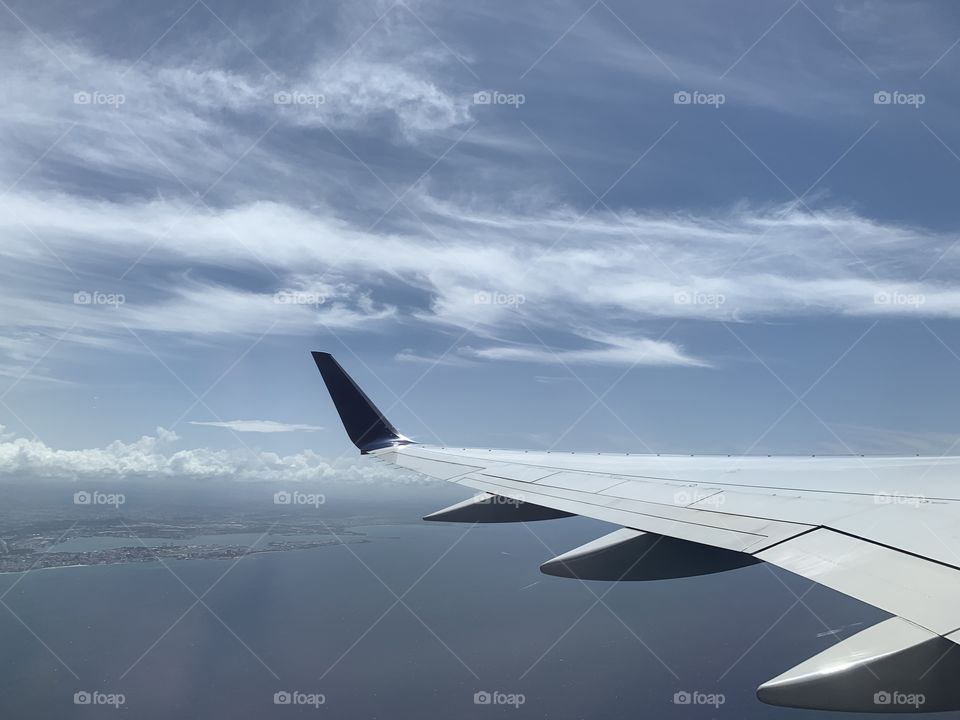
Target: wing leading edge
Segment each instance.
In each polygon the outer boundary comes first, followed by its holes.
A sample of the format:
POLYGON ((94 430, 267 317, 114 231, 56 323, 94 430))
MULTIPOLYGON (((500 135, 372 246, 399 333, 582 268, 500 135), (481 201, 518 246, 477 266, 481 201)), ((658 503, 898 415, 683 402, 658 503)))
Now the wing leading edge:
POLYGON ((585 579, 648 580, 724 571, 764 560, 891 613, 896 616, 858 633, 759 686, 758 697, 769 704, 816 709, 868 712, 924 712, 960 709, 960 649, 960 493, 955 487, 960 458, 756 458, 578 454, 437 447, 418 444, 398 432, 329 353, 312 353, 349 436, 360 451, 395 466, 478 490, 478 496, 425 517, 432 520, 471 522, 529 521, 580 515, 620 525, 623 529, 549 560, 540 568, 547 574, 585 579), (910 495, 894 490, 910 487, 910 495))

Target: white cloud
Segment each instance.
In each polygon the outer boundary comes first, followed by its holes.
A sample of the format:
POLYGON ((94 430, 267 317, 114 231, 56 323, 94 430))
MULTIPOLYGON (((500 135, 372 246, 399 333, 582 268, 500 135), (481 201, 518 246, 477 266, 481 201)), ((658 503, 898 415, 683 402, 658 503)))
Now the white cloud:
POLYGON ((416 48, 399 52, 423 30, 409 17, 405 27, 395 26, 389 42, 375 42, 377 33, 333 64, 337 49, 320 42, 310 57, 276 75, 258 63, 243 71, 223 44, 192 42, 188 52, 153 53, 139 60, 120 58, 78 41, 45 34, 41 39, 27 33, 0 33, 0 59, 7 73, 0 129, 8 140, 0 151, 0 174, 4 187, 15 183, 27 167, 34 176, 54 165, 58 181, 90 195, 123 187, 123 193, 162 192, 184 194, 201 207, 216 200, 217 195, 248 186, 245 180, 270 178, 269 195, 278 196, 283 188, 302 188, 304 171, 299 162, 269 152, 269 143, 286 128, 305 127, 341 133, 373 131, 399 145, 414 145, 470 121, 466 89, 442 83, 434 69, 445 67, 441 59, 416 48), (38 168, 30 167, 40 158, 46 161, 38 168), (202 196, 215 186, 215 194, 202 196))
POLYGON ((478 348, 465 348, 461 351, 467 356, 498 361, 513 361, 578 365, 582 364, 654 366, 669 365, 692 366, 706 366, 707 363, 685 354, 682 348, 673 343, 643 338, 629 338, 606 336, 602 339, 595 338, 595 347, 574 350, 553 348, 540 345, 519 345, 478 348))
MULTIPOLYGON (((644 43, 623 26, 633 24, 630 11, 612 23, 608 9, 598 5, 572 26, 584 9, 575 2, 563 2, 526 10, 525 37, 538 38, 545 48, 563 32, 563 42, 554 47, 534 72, 540 87, 564 84, 563 91, 593 100, 610 91, 606 83, 571 82, 565 73, 556 72, 557 67, 578 66, 587 52, 593 65, 601 65, 607 73, 627 73, 636 76, 646 90, 646 96, 666 100, 674 91, 683 89, 725 93, 728 103, 821 120, 823 107, 831 107, 829 118, 834 127, 851 117, 872 114, 871 87, 882 77, 920 78, 938 57, 927 48, 948 48, 955 39, 928 8, 907 3, 841 2, 816 8, 816 14, 802 3, 761 12, 736 20, 744 35, 716 32, 734 16, 730 7, 705 6, 693 12, 683 5, 659 6, 657 32, 648 34, 636 28, 644 43)), ((495 17, 503 15, 497 7, 495 17)))
MULTIPOLYGON (((813 213, 778 208, 734 208, 723 216, 595 213, 581 221, 573 210, 546 204, 523 211, 494 210, 437 200, 421 189, 410 193, 407 201, 430 222, 431 232, 414 223, 404 233, 368 231, 321 205, 308 209, 269 201, 201 211, 177 200, 111 203, 62 194, 14 193, 5 199, 12 212, 0 215, 6 255, 0 278, 0 310, 6 319, 5 342, 12 367, 29 366, 29 355, 17 342, 34 337, 40 349, 71 327, 64 349, 73 341, 137 349, 126 328, 190 336, 284 334, 309 335, 324 327, 336 332, 415 324, 471 333, 443 362, 468 359, 579 364, 705 365, 695 346, 682 349, 671 336, 656 340, 643 323, 665 320, 749 322, 796 317, 960 317, 960 293, 952 280, 960 269, 960 253, 949 236, 917 227, 879 223, 839 207, 813 213), (79 267, 100 256, 131 263, 141 256, 144 267, 220 266, 236 273, 264 276, 255 287, 211 282, 189 273, 157 275, 153 285, 93 282, 73 275, 50 257, 52 251, 69 267, 79 267), (76 290, 124 293, 126 302, 118 307, 73 304, 76 290), (550 336, 558 355, 542 347, 534 335, 544 329, 565 330, 565 337, 550 336), (181 231, 157 237, 148 229, 165 228, 182 216, 181 231)), ((431 360, 406 351, 402 358, 431 360)))
POLYGON ((444 91, 434 82, 395 63, 348 60, 336 66, 335 71, 328 76, 317 68, 312 79, 298 82, 293 89, 294 96, 308 100, 314 96, 322 96, 323 101, 314 105, 308 103, 279 106, 288 122, 305 125, 328 125, 335 128, 356 128, 385 115, 394 116, 404 137, 412 140, 424 133, 444 130, 467 122, 470 118, 470 106, 465 95, 455 96, 444 91))
POLYGON ((843 441, 831 439, 822 444, 829 453, 848 454, 852 450, 859 453, 888 455, 895 454, 943 457, 955 455, 960 439, 956 433, 931 431, 925 432, 869 426, 836 423, 831 426, 843 441))
POLYGON ((39 440, 16 437, 0 425, 0 479, 16 480, 35 479, 99 480, 176 479, 304 482, 311 481, 341 481, 353 483, 431 483, 435 481, 371 461, 357 460, 335 463, 309 450, 283 456, 272 452, 242 449, 229 450, 201 448, 175 450, 179 438, 175 432, 158 427, 155 435, 142 437, 134 442, 115 441, 101 448, 70 450, 52 448, 39 440))
POLYGON ((223 428, 238 432, 269 433, 292 432, 313 432, 323 430, 323 427, 306 424, 285 423, 269 420, 232 420, 230 421, 187 421, 191 425, 223 428))
MULTIPOLYGON (((955 287, 959 255, 950 236, 918 227, 877 222, 840 206, 810 213, 779 207, 734 207, 725 213, 595 212, 584 218, 540 187, 520 187, 507 205, 481 199, 512 178, 471 155, 468 181, 457 192, 422 183, 405 194, 395 216, 372 230, 368 209, 352 202, 380 184, 351 157, 306 153, 309 169, 291 163, 291 154, 259 146, 233 165, 272 122, 299 128, 289 146, 301 148, 306 127, 356 130, 381 136, 385 121, 408 144, 437 138, 470 122, 469 90, 450 80, 459 63, 401 6, 395 6, 365 40, 344 55, 328 46, 273 75, 259 64, 227 63, 218 45, 147 56, 130 69, 114 57, 58 38, 44 38, 64 64, 29 35, 11 36, 0 50, 10 81, 7 108, 0 126, 12 140, 1 149, 9 183, 32 167, 24 181, 3 198, 4 263, 0 268, 0 375, 53 377, 34 362, 68 329, 49 361, 74 344, 142 351, 126 328, 190 339, 271 333, 306 336, 319 331, 378 331, 402 325, 469 333, 442 362, 515 361, 535 363, 709 365, 693 343, 658 337, 665 320, 744 322, 815 316, 960 318, 960 292, 955 287), (125 295, 120 306, 74 305, 73 293, 96 290, 125 295), (74 92, 123 93, 120 107, 74 103, 74 92), (228 170, 208 208, 174 179, 187 178, 192 190, 202 190, 228 170), (323 302, 278 302, 276 292, 289 288, 323 302), (274 102, 277 92, 295 93, 317 102, 274 102), (523 296, 524 303, 477 302, 478 297, 523 296), (144 197, 163 181, 179 194, 144 197), (551 351, 531 335, 551 327, 551 351), (105 184, 85 184, 89 173, 105 184)), ((590 40, 614 63, 644 55, 641 71, 663 76, 666 70, 614 22, 615 41, 592 14, 567 41, 590 40)), ((691 81, 703 78, 704 57, 676 67, 691 81)), ((368 28, 363 8, 345 16, 368 28)), ((434 362, 418 353, 404 351, 399 358, 434 362)), ((699 23, 697 34, 711 34, 713 25, 699 23)))

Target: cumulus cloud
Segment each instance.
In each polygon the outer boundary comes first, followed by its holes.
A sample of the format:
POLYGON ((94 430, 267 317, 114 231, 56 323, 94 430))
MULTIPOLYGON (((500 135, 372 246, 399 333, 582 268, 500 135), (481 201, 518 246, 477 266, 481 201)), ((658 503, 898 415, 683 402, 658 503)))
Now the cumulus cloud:
POLYGON ((188 424, 200 426, 223 428, 238 432, 268 433, 295 432, 301 431, 312 432, 323 430, 323 427, 306 424, 285 423, 269 420, 232 420, 230 421, 189 421, 188 424))
POLYGON ((0 425, 0 479, 15 480, 35 479, 96 480, 178 479, 299 482, 318 481, 341 481, 351 483, 431 483, 435 481, 372 461, 333 462, 309 450, 282 456, 272 452, 239 449, 229 450, 204 448, 176 449, 179 438, 175 432, 158 427, 155 435, 146 435, 133 442, 115 441, 103 447, 73 450, 53 448, 39 440, 17 437, 0 425))

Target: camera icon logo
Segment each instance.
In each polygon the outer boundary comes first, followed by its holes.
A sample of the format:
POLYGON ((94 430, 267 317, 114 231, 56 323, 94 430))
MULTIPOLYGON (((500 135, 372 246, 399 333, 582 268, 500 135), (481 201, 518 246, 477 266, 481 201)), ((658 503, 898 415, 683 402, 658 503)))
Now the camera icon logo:
POLYGON ((887 691, 879 691, 874 694, 874 703, 878 705, 888 705, 891 703, 892 699, 891 693, 887 691))
POLYGON ((79 705, 87 705, 91 704, 92 700, 92 696, 90 692, 86 691, 79 691, 74 693, 73 700, 74 704, 79 705))
POLYGON ((686 691, 679 691, 674 694, 673 699, 674 704, 681 705, 687 705, 691 704, 692 700, 692 696, 690 692, 686 691))
POLYGON ((887 105, 891 104, 892 100, 892 96, 890 92, 886 91, 879 91, 874 93, 873 100, 875 105, 887 105))
POLYGON ((487 705, 491 704, 492 700, 492 696, 490 692, 484 691, 479 691, 474 694, 474 704, 479 705, 487 705))
POLYGON ((676 91, 673 96, 673 100, 674 104, 681 105, 687 105, 691 104, 692 98, 691 93, 687 91, 676 91))
POLYGON ((287 705, 291 704, 292 700, 292 696, 290 692, 286 691, 279 691, 274 694, 273 701, 275 705, 287 705))
POLYGON ((73 500, 74 504, 79 505, 90 505, 92 501, 92 494, 87 491, 79 491, 73 494, 73 500))
POLYGON ((92 98, 91 93, 85 91, 81 91, 73 94, 73 100, 74 104, 81 105, 87 105, 91 103, 92 98))
POLYGON ((274 503, 280 505, 288 505, 292 503, 292 496, 290 492, 286 491, 279 491, 273 494, 274 503))
POLYGON ((274 103, 280 105, 288 105, 292 103, 292 94, 287 91, 279 91, 274 94, 274 103))
POLYGON ((74 304, 83 305, 88 305, 92 303, 92 296, 90 292, 84 291, 79 291, 73 294, 73 300, 74 304))
POLYGON ((492 103, 492 95, 490 91, 479 91, 473 94, 473 103, 477 105, 488 105, 492 103))

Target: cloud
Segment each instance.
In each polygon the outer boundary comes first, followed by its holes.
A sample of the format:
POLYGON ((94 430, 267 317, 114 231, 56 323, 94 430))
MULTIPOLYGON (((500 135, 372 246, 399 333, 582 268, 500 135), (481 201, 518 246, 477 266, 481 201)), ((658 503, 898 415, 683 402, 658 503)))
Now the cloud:
MULTIPOLYGON (((756 322, 785 318, 836 317, 960 318, 960 294, 952 280, 960 269, 960 255, 951 236, 920 227, 882 223, 836 206, 808 212, 787 207, 736 207, 721 215, 596 212, 582 219, 569 208, 546 203, 525 209, 489 208, 439 199, 418 188, 406 201, 431 224, 429 232, 418 222, 395 232, 372 231, 320 204, 310 209, 277 202, 247 203, 210 211, 175 200, 107 203, 59 193, 15 192, 5 199, 12 212, 0 218, 6 244, 5 264, 0 270, 0 310, 7 320, 0 355, 8 351, 10 368, 30 367, 30 350, 41 352, 68 329, 61 351, 76 342, 140 351, 127 329, 192 337, 210 336, 311 335, 320 330, 391 332, 390 328, 452 329, 464 339, 442 362, 473 360, 579 364, 707 366, 710 362, 695 346, 687 347, 644 326, 661 321, 756 322), (76 303, 77 291, 124 296, 121 304, 76 303), (120 279, 115 268, 138 260, 148 280, 120 279), (93 280, 69 268, 96 269, 100 258, 110 258, 93 280), (535 337, 547 329, 557 353, 544 348, 535 337), (156 235, 147 229, 168 227, 179 220, 179 232, 156 235)), ((434 362, 421 351, 400 353, 402 358, 434 362)))
POLYGON ((269 420, 233 420, 216 422, 188 421, 191 425, 225 428, 238 432, 270 433, 291 432, 313 432, 323 430, 323 427, 306 424, 285 423, 269 420))
POLYGON ((288 121, 301 125, 356 129, 385 116, 392 116, 407 141, 414 141, 424 133, 440 131, 466 123, 470 118, 470 106, 465 94, 451 95, 441 89, 437 84, 394 63, 348 61, 340 64, 328 79, 323 73, 311 81, 300 81, 289 95, 291 103, 281 106, 288 121), (293 99, 323 97, 321 102, 303 107, 293 104, 293 99))
POLYGON ((960 440, 956 433, 931 431, 926 432, 860 425, 836 423, 831 426, 843 441, 831 439, 822 444, 829 453, 847 454, 853 451, 866 454, 897 455, 919 455, 935 457, 949 457, 954 455, 960 440))
POLYGON ((686 366, 707 367, 708 363, 688 355, 675 343, 642 338, 626 338, 606 335, 589 337, 594 346, 582 349, 561 349, 540 345, 505 345, 480 348, 462 347, 460 353, 468 357, 496 361, 512 361, 570 365, 669 366, 686 366))
MULTIPOLYGON (((801 210, 788 204, 728 205, 693 211, 584 209, 554 189, 563 182, 535 184, 544 159, 522 149, 534 140, 499 108, 472 109, 463 65, 403 6, 354 7, 343 5, 329 41, 313 47, 272 47, 283 63, 267 68, 236 43, 190 43, 171 33, 167 51, 127 60, 76 39, 43 36, 52 53, 29 34, 5 35, 0 54, 10 77, 8 110, 0 124, 10 140, 0 151, 12 189, 3 198, 4 263, 0 266, 0 375, 55 379, 50 366, 77 346, 142 352, 130 333, 163 333, 160 343, 280 335, 306 337, 325 331, 378 333, 410 347, 426 333, 445 332, 464 338, 440 362, 521 362, 542 364, 707 366, 711 362, 695 338, 660 337, 672 321, 740 323, 811 317, 960 318, 956 238, 916 224, 881 222, 839 203, 801 210), (475 119, 482 119, 482 154, 472 136, 455 149, 449 144, 475 119), (77 303, 74 294, 99 292, 124 302, 77 303), (94 103, 95 93, 123 96, 123 103, 94 103), (515 165, 540 162, 531 176, 515 165), (534 333, 549 336, 552 350, 537 342, 534 333)), ((617 112, 617 105, 571 105, 578 92, 620 98, 601 83, 574 82, 550 66, 584 71, 576 43, 590 42, 598 73, 616 85, 610 66, 619 64, 674 87, 671 74, 601 4, 545 59, 534 78, 569 89, 563 108, 577 129, 585 106, 593 117, 617 112)), ((696 37, 688 63, 654 48, 687 82, 699 84, 709 67, 727 67, 740 53, 719 57, 713 16, 672 26, 696 37)), ((762 74, 764 62, 744 62, 727 89, 760 105, 785 95, 762 74)), ((549 27, 583 13, 571 5, 564 12, 516 9, 523 26, 555 38, 549 27)), ((596 153, 579 128, 558 141, 584 148, 579 160, 596 153)), ((546 92, 537 103, 532 87, 527 112, 551 112, 546 92)), ((398 353, 400 359, 435 362, 423 349, 398 353)), ((749 60, 769 57, 778 45, 753 49, 749 60)), ((805 83, 803 106, 820 108, 807 92, 820 81, 805 83)), ((844 47, 829 41, 826 59, 845 55, 844 47)), ((277 39, 272 25, 259 34, 265 47, 277 39)), ((494 7, 480 6, 477 15, 490 19, 494 7)), ((791 48, 807 39, 789 35, 791 48)), ((798 7, 788 20, 806 17, 798 7)))
MULTIPOLYGON (((168 38, 164 52, 124 58, 83 41, 79 33, 68 40, 56 35, 7 32, 0 34, 0 60, 8 72, 5 94, 7 110, 0 119, 0 128, 9 139, 2 150, 4 186, 19 180, 24 169, 48 155, 56 180, 81 194, 115 196, 118 186, 125 193, 184 192, 201 207, 253 178, 274 177, 273 192, 303 183, 298 153, 286 158, 268 150, 270 140, 286 131, 314 129, 337 148, 329 133, 373 133, 398 145, 415 145, 470 121, 469 88, 458 86, 443 69, 450 59, 425 48, 425 29, 411 16, 395 11, 395 22, 366 28, 365 43, 338 48, 338 40, 315 44, 311 52, 278 70, 239 61, 235 54, 248 52, 240 43, 177 42, 185 33, 187 22, 168 38)), ((202 4, 192 14, 204 13, 202 4)))
MULTIPOLYGON (((801 3, 754 12, 747 3, 700 7, 693 13, 688 6, 659 6, 656 13, 627 4, 599 4, 587 10, 575 2, 560 2, 544 8, 520 10, 525 38, 546 48, 559 37, 563 37, 534 69, 540 92, 562 88, 566 97, 572 94, 599 101, 623 74, 643 84, 647 97, 666 99, 675 91, 684 89, 723 93, 730 105, 797 116, 813 121, 825 119, 822 109, 830 106, 829 122, 834 126, 874 112, 870 97, 883 77, 920 78, 937 58, 928 48, 948 48, 955 39, 944 29, 945 19, 936 18, 937 12, 917 5, 870 2, 844 2, 818 7, 801 3), (742 33, 729 35, 715 32, 734 18, 742 33), (655 17, 656 33, 644 30, 655 17), (590 54, 591 63, 582 63, 585 52, 590 54), (807 59, 801 64, 795 60, 801 54, 807 59)), ((496 7, 490 19, 499 19, 504 14, 496 7)), ((511 22, 518 23, 515 12, 510 14, 511 22)))
POLYGON ((304 482, 313 481, 341 481, 351 483, 432 483, 436 481, 370 461, 332 462, 309 450, 283 456, 271 452, 254 450, 197 448, 176 450, 174 446, 180 439, 175 432, 158 427, 154 436, 146 435, 133 442, 115 441, 103 447, 73 450, 55 449, 36 439, 17 437, 0 425, 0 479, 14 480, 45 479, 90 480, 113 480, 176 479, 304 482))

